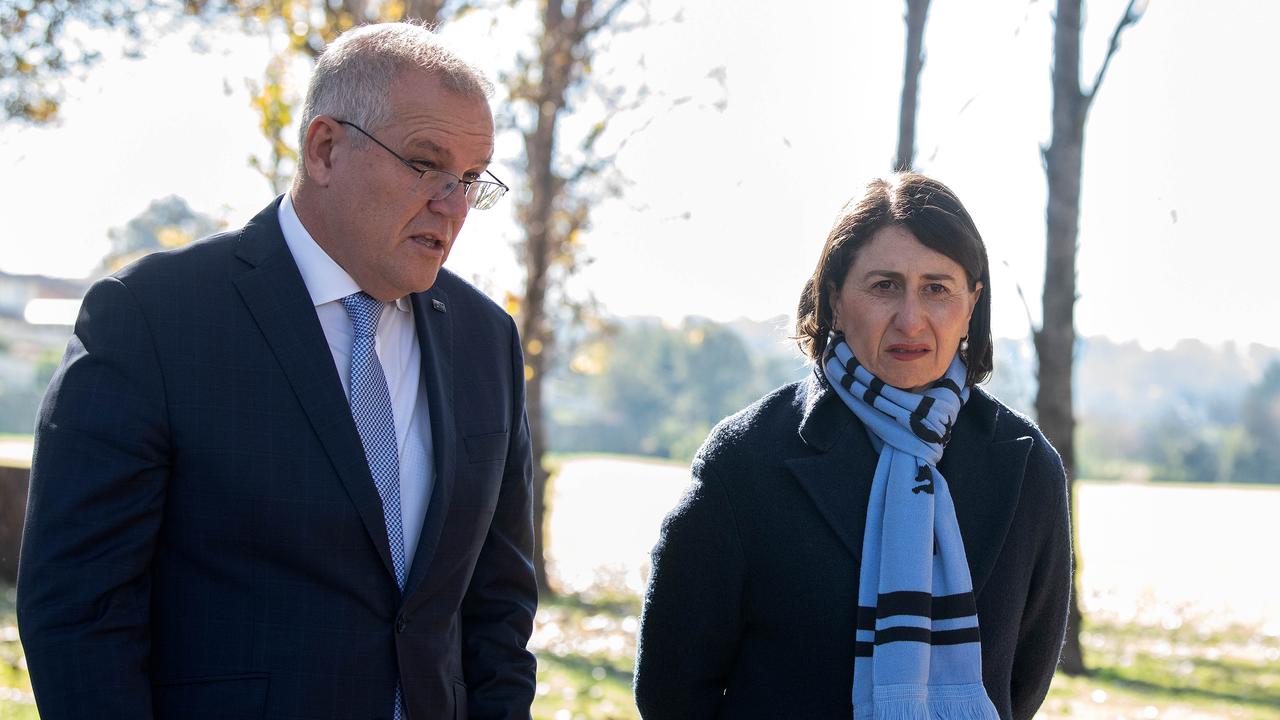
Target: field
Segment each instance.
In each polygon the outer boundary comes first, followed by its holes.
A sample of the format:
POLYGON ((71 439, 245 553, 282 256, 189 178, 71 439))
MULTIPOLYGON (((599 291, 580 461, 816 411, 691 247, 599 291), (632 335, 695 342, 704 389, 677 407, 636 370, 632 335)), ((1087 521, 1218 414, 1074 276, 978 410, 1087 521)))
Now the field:
MULTIPOLYGON (((1078 516, 1087 625, 1083 637, 1092 678, 1057 677, 1040 718, 1250 718, 1280 720, 1280 580, 1267 553, 1275 547, 1274 519, 1280 516, 1280 490, 1234 487, 1086 484, 1078 485, 1078 516)), ((540 607, 532 644, 540 661, 534 716, 539 720, 602 720, 638 718, 629 693, 641 590, 645 579, 647 555, 661 517, 679 496, 687 480, 685 467, 630 458, 565 457, 552 490, 554 511, 548 534, 551 568, 566 596, 540 607)), ((12 589, 0 589, 0 720, 35 717, 12 612, 12 589)))

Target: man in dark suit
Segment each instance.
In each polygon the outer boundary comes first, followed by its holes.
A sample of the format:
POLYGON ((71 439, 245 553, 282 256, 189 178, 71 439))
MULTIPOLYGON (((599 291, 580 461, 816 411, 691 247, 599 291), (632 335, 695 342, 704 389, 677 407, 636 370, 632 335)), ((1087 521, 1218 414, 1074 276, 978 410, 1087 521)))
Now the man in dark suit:
POLYGON ((309 718, 529 718, 535 662, 526 647, 537 600, 532 567, 531 470, 520 345, 512 318, 442 266, 470 208, 489 208, 507 188, 486 171, 494 148, 487 80, 441 47, 425 27, 395 24, 358 28, 337 40, 318 61, 303 113, 300 169, 292 189, 241 228, 173 252, 154 255, 96 284, 86 296, 72 341, 40 411, 18 590, 19 623, 39 709, 44 720, 99 718, 309 718))

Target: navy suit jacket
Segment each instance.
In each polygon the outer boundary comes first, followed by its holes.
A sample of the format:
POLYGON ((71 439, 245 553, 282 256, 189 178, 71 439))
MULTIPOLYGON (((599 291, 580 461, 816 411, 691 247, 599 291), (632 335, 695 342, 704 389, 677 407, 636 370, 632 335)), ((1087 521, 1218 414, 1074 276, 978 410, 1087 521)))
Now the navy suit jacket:
POLYGON ((145 259, 93 286, 85 298, 73 337, 39 415, 18 587, 18 622, 42 718, 341 719, 390 717, 397 680, 411 718, 527 718, 534 690, 535 661, 525 648, 537 602, 532 564, 531 467, 521 348, 512 318, 474 288, 443 269, 432 289, 412 296, 432 425, 436 481, 403 597, 395 582, 381 506, 321 325, 277 221, 276 201, 243 228, 145 259))
MULTIPOLYGON (((878 458, 863 426, 824 381, 815 376, 776 391, 716 427, 694 460, 692 488, 665 521, 656 547, 640 630, 635 685, 638 705, 645 720, 851 718, 859 569, 869 494, 878 458)), ((1045 697, 1062 645, 1071 583, 1071 547, 1065 474, 1058 454, 1034 425, 976 387, 959 415, 939 468, 951 490, 973 582, 982 642, 982 676, 990 698, 1004 720, 1029 720, 1045 697)))

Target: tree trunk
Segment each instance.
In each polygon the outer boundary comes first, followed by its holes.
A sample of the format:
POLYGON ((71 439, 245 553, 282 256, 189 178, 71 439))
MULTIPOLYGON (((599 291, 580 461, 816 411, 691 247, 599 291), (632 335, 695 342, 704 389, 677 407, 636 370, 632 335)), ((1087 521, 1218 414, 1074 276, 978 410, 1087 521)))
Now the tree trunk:
POLYGON ((406 0, 404 7, 404 19, 414 19, 423 21, 437 27, 442 20, 441 13, 446 0, 406 0))
POLYGON ((535 127, 524 135, 530 195, 520 210, 526 233, 524 257, 527 275, 520 313, 522 341, 525 349, 527 408, 529 418, 534 471, 533 479, 535 552, 534 565, 540 593, 545 596, 555 594, 548 577, 545 555, 546 494, 549 475, 543 464, 547 443, 543 402, 543 383, 553 350, 554 339, 547 317, 547 300, 550 269, 560 253, 564 232, 555 222, 557 210, 563 199, 564 180, 555 173, 554 164, 558 117, 566 106, 566 91, 573 79, 579 55, 578 46, 585 40, 584 19, 591 16, 593 0, 579 0, 571 7, 573 14, 566 16, 562 2, 544 2, 536 84, 524 98, 536 111, 535 127))
POLYGON ((912 170, 915 151, 915 125, 917 113, 919 78, 924 63, 923 38, 930 0, 907 0, 907 12, 905 18, 907 33, 904 66, 904 76, 900 106, 899 137, 894 171, 912 170))
MULTIPOLYGON (((1078 224, 1080 205, 1084 125, 1089 101, 1080 88, 1081 0, 1059 0, 1055 22, 1053 84, 1052 139, 1044 154, 1048 191, 1047 216, 1047 243, 1041 326, 1034 338, 1038 361, 1038 387, 1035 405, 1040 427, 1062 457, 1068 475, 1068 496, 1072 500, 1075 476, 1073 396, 1072 381, 1075 342, 1074 313, 1078 224)), ((1077 552, 1066 639, 1061 658, 1061 669, 1069 675, 1087 674, 1079 640, 1082 615, 1078 605, 1080 556, 1077 552)))
POLYGON ((547 575, 545 553, 545 500, 548 475, 543 463, 546 447, 545 418, 542 400, 543 380, 550 351, 546 315, 546 295, 551 256, 550 226, 554 207, 555 183, 551 166, 557 117, 556 112, 541 112, 533 133, 526 136, 527 174, 531 195, 524 217, 526 231, 525 252, 526 277, 524 295, 520 310, 521 331, 526 367, 526 408, 530 424, 533 471, 534 534, 535 540, 534 565, 540 594, 552 594, 547 575))

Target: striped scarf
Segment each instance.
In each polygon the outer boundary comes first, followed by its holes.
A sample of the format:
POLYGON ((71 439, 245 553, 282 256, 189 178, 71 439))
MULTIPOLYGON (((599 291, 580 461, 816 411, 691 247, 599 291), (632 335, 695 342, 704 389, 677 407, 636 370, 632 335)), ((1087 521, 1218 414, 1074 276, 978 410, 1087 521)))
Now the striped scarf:
POLYGON ((937 468, 957 417, 969 393, 964 362, 957 355, 944 376, 920 394, 890 387, 857 362, 842 335, 831 334, 824 364, 825 374, 838 396, 863 423, 879 456, 870 495, 860 571, 853 691, 854 720, 909 720, 933 718, 998 719, 998 715, 982 684, 981 646, 971 578, 953 504, 946 481, 937 468))

